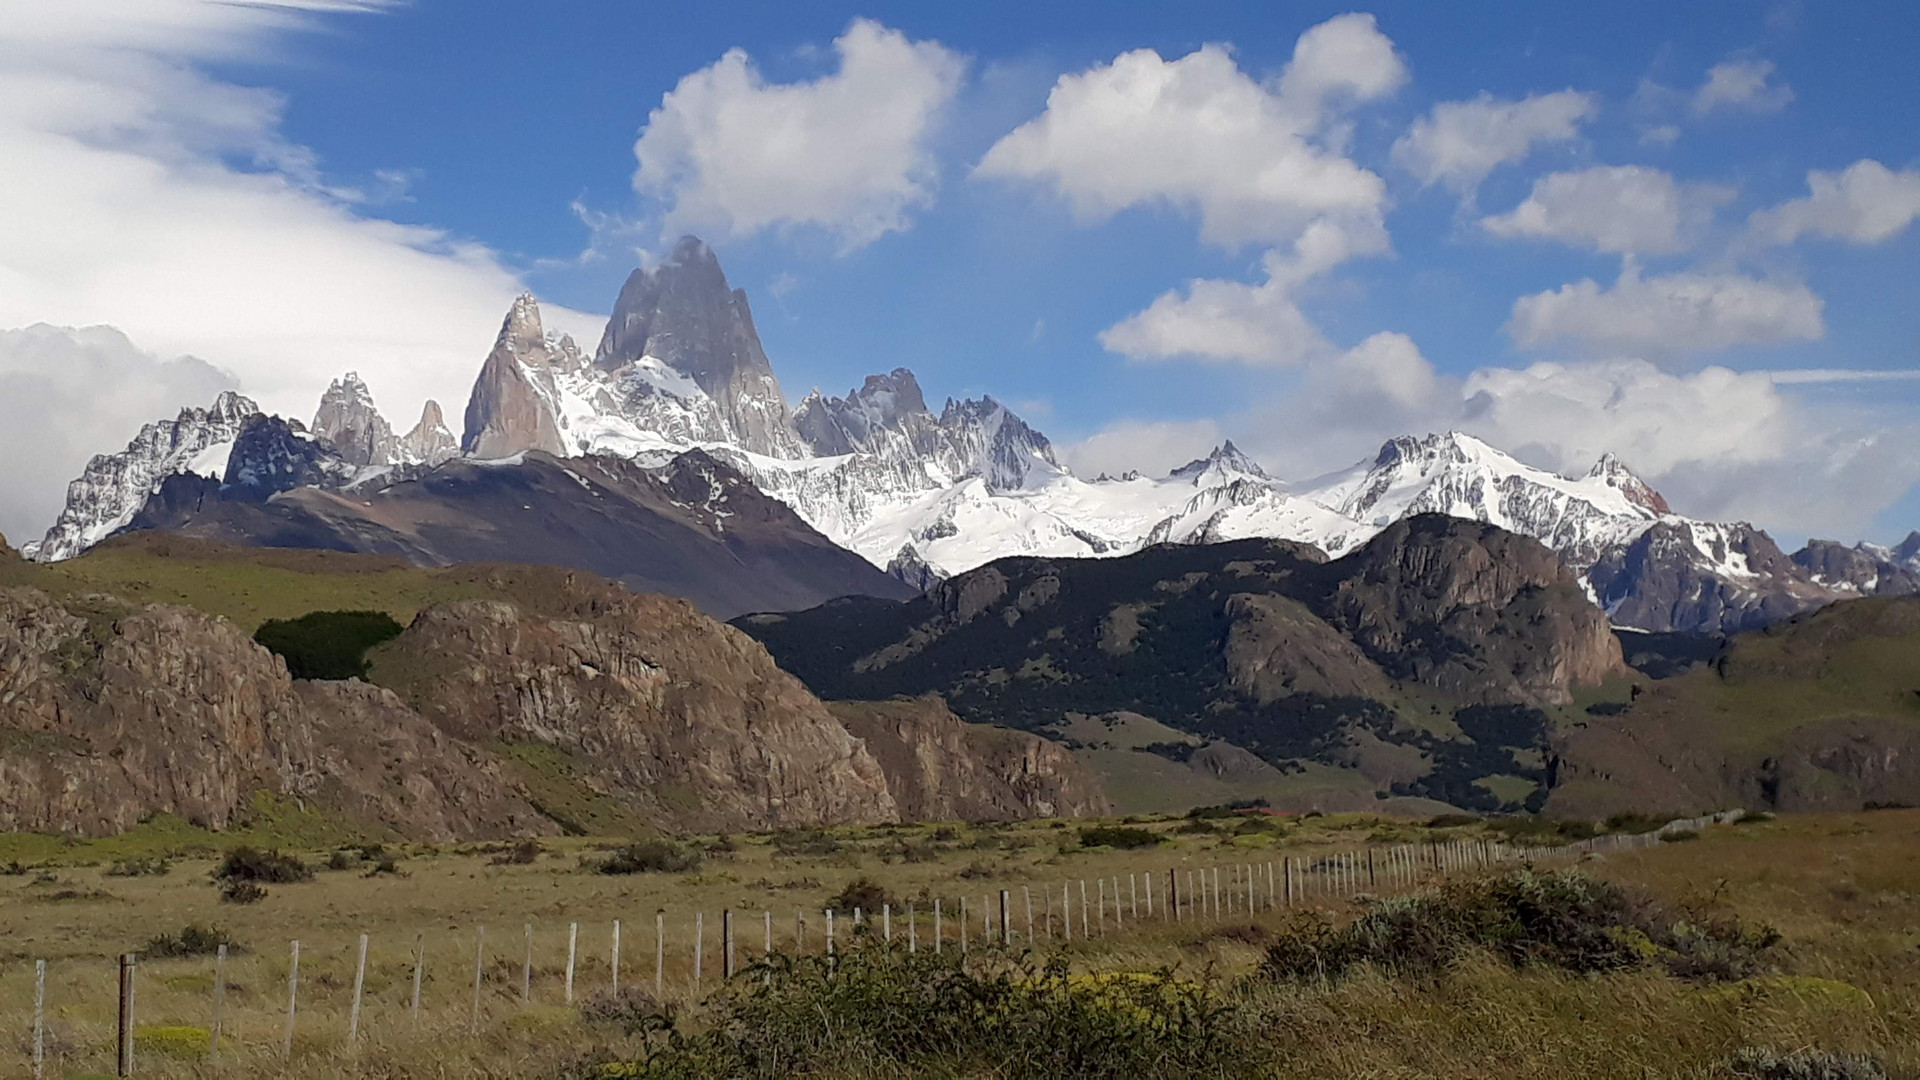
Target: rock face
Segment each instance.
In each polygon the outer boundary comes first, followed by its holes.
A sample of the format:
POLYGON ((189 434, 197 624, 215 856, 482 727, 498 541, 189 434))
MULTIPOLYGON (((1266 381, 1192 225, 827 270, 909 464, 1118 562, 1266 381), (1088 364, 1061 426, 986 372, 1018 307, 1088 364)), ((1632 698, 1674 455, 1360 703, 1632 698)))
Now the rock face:
POLYGON ((446 738, 384 690, 362 684, 322 686, 293 683, 283 663, 229 624, 188 609, 162 606, 133 611, 103 597, 89 597, 77 613, 35 589, 0 589, 0 829, 99 834, 122 831, 154 812, 173 813, 215 830, 234 823, 255 791, 314 801, 372 831, 447 840, 551 830, 480 755, 446 738))
POLYGON ((758 337, 744 290, 731 289, 714 253, 696 237, 683 237, 667 259, 654 268, 635 270, 621 290, 594 359, 594 366, 623 382, 622 375, 649 357, 691 380, 717 408, 722 430, 706 434, 756 454, 782 458, 797 458, 804 454, 780 387, 758 337))
POLYGON ((1569 570, 1541 543, 1485 524, 1434 514, 1395 522, 1353 555, 1328 566, 1331 587, 1315 603, 1329 621, 1349 634, 1389 675, 1485 703, 1521 701, 1538 704, 1570 703, 1573 689, 1626 673, 1621 650, 1604 614, 1587 602, 1569 570))
POLYGON ((311 425, 312 433, 336 451, 348 463, 357 467, 384 465, 394 462, 397 445, 390 425, 377 411, 369 390, 356 372, 349 371, 342 377, 333 381, 323 395, 311 425))
POLYGON ((1624 713, 1593 717, 1554 740, 1556 786, 1546 808, 1551 812, 1590 817, 1631 810, 1691 813, 1708 809, 1857 810, 1868 804, 1920 805, 1920 704, 1913 691, 1913 672, 1920 663, 1920 598, 1846 600, 1734 638, 1713 664, 1653 684, 1624 713))
POLYGON ((501 601, 472 601, 429 608, 386 650, 375 673, 438 726, 465 739, 535 742, 558 747, 589 759, 600 776, 659 818, 702 829, 738 829, 895 820, 900 812, 876 759, 798 681, 777 668, 758 643, 701 615, 685 602, 652 596, 612 596, 579 609, 576 617, 534 618, 501 601))
POLYGON ((1111 811, 1099 782, 1061 744, 1026 733, 968 723, 956 717, 937 697, 868 703, 830 702, 832 712, 877 760, 904 819, 924 821, 985 820, 1101 815, 1111 811))
POLYGON ((226 470, 227 451, 247 421, 260 413, 253 401, 229 391, 218 396, 210 409, 184 408, 174 420, 146 424, 122 452, 95 456, 80 477, 69 485, 66 508, 31 554, 42 562, 71 558, 128 523, 168 476, 183 473, 219 476, 226 470))
POLYGON ((1658 631, 1681 629, 1726 633, 1760 627, 1838 598, 1835 592, 1813 580, 1763 532, 1744 524, 1728 526, 1668 518, 1653 525, 1629 543, 1605 552, 1587 572, 1598 600, 1619 625, 1658 631))
POLYGON ((417 424, 397 441, 397 459, 407 463, 431 466, 440 464, 458 455, 460 450, 459 441, 445 425, 441 407, 436 401, 429 399, 424 404, 421 417, 417 424))
POLYGON ((532 449, 555 455, 568 453, 560 435, 553 380, 554 368, 578 368, 581 359, 570 338, 548 339, 535 302, 529 294, 516 299, 476 380, 466 410, 461 448, 465 453, 488 459, 505 458, 532 449))
POLYGON ((260 414, 249 419, 237 435, 228 454, 222 485, 223 493, 242 501, 263 501, 280 492, 306 487, 326 489, 339 486, 354 478, 358 470, 331 446, 301 429, 297 422, 260 414))

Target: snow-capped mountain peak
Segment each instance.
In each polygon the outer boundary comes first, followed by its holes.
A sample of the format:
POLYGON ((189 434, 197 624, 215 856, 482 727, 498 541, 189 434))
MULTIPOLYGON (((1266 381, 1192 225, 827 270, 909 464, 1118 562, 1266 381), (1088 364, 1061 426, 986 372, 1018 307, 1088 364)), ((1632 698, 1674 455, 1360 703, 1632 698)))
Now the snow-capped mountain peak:
POLYGON ((168 476, 190 472, 216 477, 224 476, 229 451, 249 419, 261 414, 255 402, 231 390, 218 395, 210 408, 183 408, 175 419, 147 423, 121 452, 94 456, 79 478, 70 483, 65 508, 42 540, 30 550, 31 557, 50 562, 73 557, 129 523, 168 476))
POLYGON ((1260 480, 1272 479, 1260 465, 1237 448, 1231 440, 1227 440, 1204 457, 1192 461, 1171 471, 1168 478, 1188 481, 1195 486, 1207 486, 1214 483, 1228 482, 1237 477, 1249 477, 1260 480))
POLYGON ((1657 514, 1663 515, 1671 512, 1668 504, 1663 496, 1630 470, 1622 461, 1611 452, 1605 452, 1587 474, 1587 479, 1597 479, 1618 490, 1631 502, 1657 514))
POLYGON ((393 462, 396 448, 396 441, 390 425, 378 412, 369 389, 356 371, 351 371, 333 381, 322 397, 311 425, 312 433, 327 442, 354 466, 385 465, 393 462))

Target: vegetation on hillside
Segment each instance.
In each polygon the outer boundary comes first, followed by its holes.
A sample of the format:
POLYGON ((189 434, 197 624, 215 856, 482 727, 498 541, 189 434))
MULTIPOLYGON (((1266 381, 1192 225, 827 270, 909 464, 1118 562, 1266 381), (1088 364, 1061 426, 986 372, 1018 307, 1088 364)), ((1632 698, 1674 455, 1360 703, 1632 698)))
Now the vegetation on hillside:
POLYGON ((293 678, 335 680, 366 677, 370 665, 366 655, 370 649, 401 634, 403 627, 383 611, 317 611, 289 620, 269 619, 256 630, 253 640, 284 659, 293 678))

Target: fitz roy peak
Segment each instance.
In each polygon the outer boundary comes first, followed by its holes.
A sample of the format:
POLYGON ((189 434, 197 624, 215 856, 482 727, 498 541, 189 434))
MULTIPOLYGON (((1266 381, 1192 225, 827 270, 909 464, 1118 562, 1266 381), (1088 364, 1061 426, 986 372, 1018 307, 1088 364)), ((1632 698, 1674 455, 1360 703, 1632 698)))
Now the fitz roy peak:
MULTIPOLYGON (((237 395, 146 428, 122 454, 98 457, 71 489, 67 509, 35 553, 41 559, 69 558, 118 529, 180 520, 191 490, 175 484, 161 513, 140 515, 172 475, 218 477, 241 494, 311 476, 313 486, 383 493, 416 477, 430 482, 458 458, 495 469, 535 468, 535 459, 619 459, 624 469, 734 476, 786 507, 821 537, 917 589, 1009 555, 1105 558, 1163 543, 1192 544, 1268 537, 1312 544, 1333 558, 1352 552, 1398 521, 1433 513, 1481 521, 1545 542, 1617 625, 1638 629, 1730 631, 1758 626, 1842 597, 1920 591, 1920 537, 1896 549, 1818 541, 1790 557, 1751 525, 1702 522, 1675 514, 1662 496, 1609 453, 1577 479, 1534 468, 1470 435, 1457 432, 1395 438, 1349 469, 1295 484, 1274 478, 1230 442, 1163 477, 1079 478, 1059 463, 1047 438, 990 396, 929 407, 915 375, 904 367, 871 376, 841 398, 812 390, 791 410, 759 338, 745 292, 731 287, 712 249, 688 236, 661 262, 630 275, 591 357, 569 337, 549 333, 530 294, 514 300, 472 387, 458 444, 430 401, 414 430, 396 437, 351 372, 327 389, 309 431, 292 420, 241 444, 277 456, 235 466, 224 459, 258 410, 237 395), (322 464, 299 441, 325 452, 322 464)), ((836 565, 806 585, 867 580, 836 565)), ((727 544, 727 511, 699 526, 727 544)), ((352 544, 353 528, 330 527, 328 543, 352 544)), ((469 491, 470 469, 442 488, 469 491)), ((530 549, 509 557, 550 561, 557 556, 530 549)))

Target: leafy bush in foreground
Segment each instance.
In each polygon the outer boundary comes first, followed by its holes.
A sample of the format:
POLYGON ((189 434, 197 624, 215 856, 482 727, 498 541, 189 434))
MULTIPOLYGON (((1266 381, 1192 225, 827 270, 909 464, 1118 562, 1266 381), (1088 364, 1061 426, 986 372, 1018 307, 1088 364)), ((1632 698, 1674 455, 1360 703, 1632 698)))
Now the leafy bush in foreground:
POLYGON ((1705 923, 1666 920, 1652 905, 1615 885, 1572 871, 1542 873, 1527 868, 1494 877, 1450 882, 1430 893, 1376 900, 1355 922, 1339 928, 1318 912, 1303 912, 1269 949, 1261 971, 1277 978, 1335 978, 1365 962, 1402 974, 1427 974, 1444 969, 1471 949, 1490 950, 1516 967, 1537 964, 1583 973, 1623 970, 1659 964, 1677 976, 1706 980, 1745 978, 1765 970, 1765 953, 1779 938, 1772 929, 1747 927, 1730 920, 1705 923))
POLYGON ((1054 1078, 1219 1075, 1231 1056, 1230 1010, 1205 988, 1158 973, 1067 974, 1064 964, 1037 969, 1015 961, 975 956, 964 971, 957 957, 872 949, 846 952, 838 957, 779 957, 732 984, 712 1003, 711 1026, 692 1034, 679 1032, 666 1017, 624 1027, 649 1034, 650 1054, 642 1061, 596 1065, 582 1075, 593 1077, 779 1077, 833 1072, 857 1065, 861 1075, 980 1075, 1054 1078))
POLYGON ((213 955, 221 945, 227 945, 230 952, 238 952, 242 949, 226 932, 218 928, 189 923, 176 934, 161 934, 149 940, 138 952, 143 956, 157 958, 174 958, 213 955))

